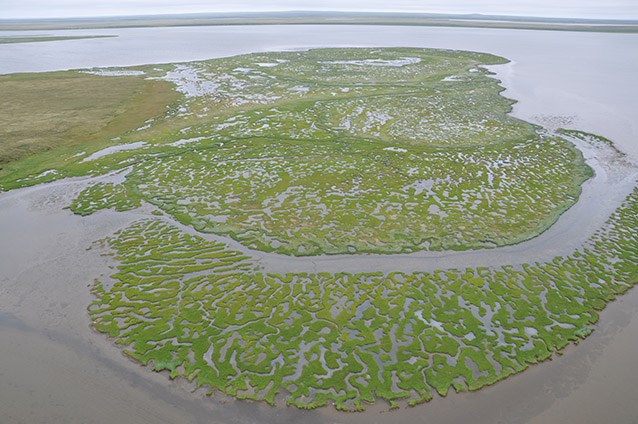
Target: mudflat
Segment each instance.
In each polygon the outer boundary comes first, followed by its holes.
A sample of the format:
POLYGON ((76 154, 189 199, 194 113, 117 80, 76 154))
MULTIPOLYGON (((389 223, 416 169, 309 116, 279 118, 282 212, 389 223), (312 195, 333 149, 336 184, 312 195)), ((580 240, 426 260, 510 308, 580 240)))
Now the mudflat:
POLYGON ((58 207, 72 196, 66 183, 56 189, 52 185, 30 188, 0 196, 0 224, 3 236, 1 261, 2 276, 0 330, 2 360, 0 366, 3 383, 0 387, 0 404, 7 422, 51 423, 85 422, 108 423, 118 420, 137 423, 272 422, 297 422, 302 419, 310 423, 421 422, 453 423, 466 420, 481 423, 552 423, 559 419, 566 423, 581 423, 585 418, 599 420, 613 417, 614 422, 632 422, 638 412, 632 408, 634 377, 638 372, 634 358, 635 342, 638 331, 638 292, 632 290, 611 304, 602 312, 593 334, 579 344, 566 349, 562 355, 497 384, 472 393, 450 394, 420 407, 389 412, 384 404, 377 404, 361 414, 340 413, 327 408, 304 412, 293 408, 273 408, 259 403, 232 400, 218 395, 208 397, 179 380, 171 381, 164 374, 150 372, 122 355, 120 350, 90 328, 86 306, 91 299, 87 285, 97 275, 111 275, 114 263, 94 250, 85 250, 93 238, 103 236, 140 217, 137 213, 101 212, 99 217, 78 218, 58 207), (59 231, 49 232, 53 224, 59 231))

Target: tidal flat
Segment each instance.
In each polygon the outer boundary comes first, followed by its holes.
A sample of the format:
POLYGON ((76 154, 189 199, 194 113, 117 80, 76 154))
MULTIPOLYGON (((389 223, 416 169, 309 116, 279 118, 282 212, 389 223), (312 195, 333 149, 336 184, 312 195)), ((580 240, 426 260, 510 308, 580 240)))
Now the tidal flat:
MULTIPOLYGON (((405 152, 399 151, 394 151, 390 150, 387 152, 398 153, 403 153, 405 152)), ((194 137, 188 138, 189 137, 180 139, 181 140, 190 140, 194 137)), ((405 147, 400 147, 400 149, 408 149, 405 147)), ((181 143, 184 144, 191 144, 189 143, 181 143)), ((435 321, 429 321, 431 323, 435 321)), ((104 184, 109 184, 108 182, 104 184)), ((439 321, 437 322, 441 323, 441 321, 439 321)), ((100 214, 102 213, 104 212, 100 212, 100 214)), ((435 326, 433 327, 437 327, 439 326, 435 326)), ((453 82, 451 81, 450 81, 448 82, 453 82)), ((266 61, 265 63, 267 63, 266 61)))
POLYGON ((3 248, 2 263, 3 275, 2 298, 6 313, 0 317, 0 333, 3 340, 3 374, 8 385, 3 385, 2 407, 9 422, 20 422, 26 415, 34 422, 64 422, 73 419, 106 423, 115 419, 154 424, 160 417, 167 422, 209 422, 212 417, 221 422, 278 422, 292 423, 304 420, 312 423, 383 422, 452 422, 471 418, 484 424, 501 418, 514 423, 552 423, 552 417, 569 415, 567 422, 581 422, 582 414, 602 418, 611 414, 621 422, 630 422, 634 412, 623 407, 601 412, 601 406, 613 404, 623 399, 631 401, 635 370, 632 341, 638 328, 634 313, 638 300, 635 289, 608 306, 602 313, 593 333, 577 346, 566 349, 560 357, 477 392, 450 394, 420 407, 387 412, 387 405, 377 403, 361 414, 336 414, 327 408, 311 411, 266 407, 246 401, 233 401, 218 394, 208 397, 179 380, 171 381, 164 375, 153 373, 122 356, 121 350, 104 337, 97 337, 87 324, 86 305, 93 300, 86 283, 97 276, 107 277, 113 273, 116 263, 85 246, 147 216, 148 211, 114 212, 106 211, 84 218, 81 222, 63 207, 87 184, 82 181, 66 181, 22 189, 1 195, 2 232, 12 241, 11 248, 3 248), (37 409, 24 400, 39 398, 37 409))
POLYGON ((183 377, 210 391, 274 404, 279 396, 288 404, 308 409, 333 404, 339 410, 360 411, 380 397, 396 408, 401 400, 412 406, 455 391, 475 390, 519 372, 589 335, 603 305, 633 284, 633 192, 598 232, 566 257, 502 267, 448 268, 427 273, 369 272, 265 273, 247 254, 184 232, 170 223, 171 219, 198 232, 228 236, 249 249, 285 255, 307 256, 494 248, 534 238, 551 226, 579 197, 582 183, 593 175, 580 152, 564 136, 588 142, 592 147, 614 149, 609 141, 576 131, 552 131, 508 117, 512 102, 499 95, 500 87, 483 66, 505 63, 504 58, 471 52, 416 49, 321 49, 304 52, 253 54, 203 62, 124 69, 81 71, 112 81, 161 80, 173 83, 181 96, 162 114, 112 139, 110 147, 83 145, 63 156, 60 166, 52 167, 50 150, 41 161, 46 170, 35 168, 39 156, 30 156, 26 167, 18 160, 0 182, 7 189, 71 177, 120 171, 122 181, 91 184, 68 206, 76 214, 89 215, 103 209, 134 210, 145 204, 158 208, 152 212, 169 218, 138 222, 104 240, 120 263, 113 283, 96 282, 90 312, 94 327, 125 347, 125 353, 157 371, 168 370, 172 378, 183 377))

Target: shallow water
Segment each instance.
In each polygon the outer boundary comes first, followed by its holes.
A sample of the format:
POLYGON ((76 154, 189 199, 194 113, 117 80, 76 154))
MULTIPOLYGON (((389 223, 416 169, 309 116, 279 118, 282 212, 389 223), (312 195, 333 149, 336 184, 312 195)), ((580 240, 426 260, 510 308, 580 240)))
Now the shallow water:
MULTIPOLYGON (((107 338, 90 330, 86 308, 91 298, 88 287, 94 277, 113 273, 113 262, 86 248, 94 241, 149 213, 143 210, 126 213, 101 212, 82 219, 63 209, 81 185, 55 183, 0 195, 0 410, 6 423, 129 422, 152 423, 160 422, 323 423, 391 422, 404 423, 577 423, 594 422, 633 423, 638 421, 634 382, 638 376, 638 290, 633 290, 606 308, 593 334, 578 346, 569 347, 564 355, 476 393, 454 394, 417 408, 388 412, 386 404, 378 403, 362 414, 342 414, 328 408, 307 412, 291 408, 272 408, 260 403, 232 401, 217 395, 205 400, 182 381, 170 382, 165 375, 155 374, 126 359, 107 338)), ((566 126, 598 133, 614 140, 620 149, 638 159, 638 35, 450 28, 338 26, 260 26, 256 27, 192 27, 46 32, 51 35, 116 34, 117 38, 0 45, 0 73, 23 72, 196 60, 251 52, 316 47, 371 46, 435 47, 485 51, 513 59, 513 63, 493 68, 507 88, 505 95, 519 100, 514 115, 550 126, 566 126)), ((553 256, 552 242, 560 240, 560 234, 540 249, 553 256)), ((432 261, 436 267, 444 267, 449 261, 443 256, 432 261)), ((588 202, 595 202, 606 192, 602 186, 588 202)), ((576 234, 578 229, 566 227, 567 234, 576 234)))
POLYGON ((146 143, 142 141, 118 145, 109 147, 98 151, 83 159, 80 163, 98 159, 105 156, 118 152, 122 151, 138 149, 146 146, 146 143))

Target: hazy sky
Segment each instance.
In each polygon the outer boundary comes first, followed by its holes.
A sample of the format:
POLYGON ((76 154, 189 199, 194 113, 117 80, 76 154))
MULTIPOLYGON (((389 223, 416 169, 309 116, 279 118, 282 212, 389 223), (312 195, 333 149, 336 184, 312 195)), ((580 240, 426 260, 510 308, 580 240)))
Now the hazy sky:
POLYGON ((99 16, 216 12, 251 11, 314 10, 342 10, 389 11, 451 13, 473 13, 534 16, 599 18, 638 19, 638 0, 272 0, 220 0, 216 1, 206 0, 17 0, 0 0, 0 18, 31 18, 99 16))

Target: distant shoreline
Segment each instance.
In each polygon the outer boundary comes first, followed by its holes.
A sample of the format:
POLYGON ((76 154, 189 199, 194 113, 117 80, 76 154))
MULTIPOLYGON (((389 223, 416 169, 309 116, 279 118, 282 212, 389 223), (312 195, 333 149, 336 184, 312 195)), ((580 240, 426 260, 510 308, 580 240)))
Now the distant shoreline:
POLYGON ((9 44, 26 43, 37 42, 58 41, 77 40, 88 39, 103 38, 107 38, 118 37, 114 35, 88 35, 86 36, 42 36, 22 37, 18 37, 10 36, 6 37, 0 36, 0 44, 9 44))
POLYGON ((611 20, 569 19, 478 15, 436 15, 432 14, 328 12, 323 13, 303 12, 282 12, 276 13, 211 14, 137 16, 85 18, 51 19, 0 19, 0 30, 5 31, 34 30, 74 30, 146 27, 264 25, 380 25, 403 26, 456 27, 477 28, 566 31, 619 33, 638 33, 638 21, 630 20, 611 20))

